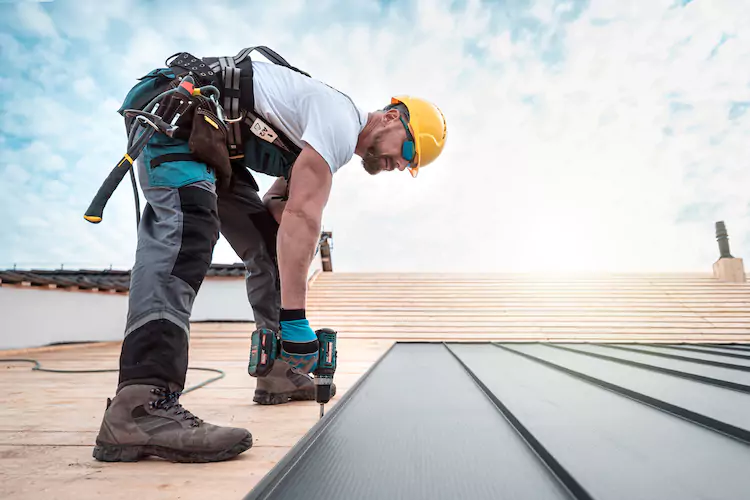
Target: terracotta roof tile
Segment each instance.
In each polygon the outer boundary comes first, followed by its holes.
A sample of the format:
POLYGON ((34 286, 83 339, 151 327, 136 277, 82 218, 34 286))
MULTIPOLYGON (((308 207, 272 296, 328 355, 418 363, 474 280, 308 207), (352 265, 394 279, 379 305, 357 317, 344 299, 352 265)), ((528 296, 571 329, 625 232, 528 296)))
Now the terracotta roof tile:
MULTIPOLYGON (((129 288, 130 270, 95 270, 91 269, 69 270, 60 269, 56 270, 26 270, 9 269, 0 271, 0 284, 18 285, 26 283, 33 287, 47 287, 52 285, 58 288, 70 289, 76 287, 83 290, 95 290, 104 291, 127 292, 129 288)), ((243 277, 245 273, 245 265, 239 262, 234 264, 214 264, 210 268, 206 276, 217 277, 243 277)))

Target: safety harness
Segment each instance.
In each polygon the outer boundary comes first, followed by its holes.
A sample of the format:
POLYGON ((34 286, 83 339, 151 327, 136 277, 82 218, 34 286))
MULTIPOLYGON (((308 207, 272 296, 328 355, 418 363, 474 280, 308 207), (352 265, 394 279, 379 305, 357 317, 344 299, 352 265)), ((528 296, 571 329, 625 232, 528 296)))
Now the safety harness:
POLYGON ((176 53, 165 60, 167 68, 157 69, 140 79, 141 83, 132 90, 119 112, 125 117, 129 138, 127 152, 110 173, 96 194, 84 216, 88 222, 101 223, 104 208, 125 174, 130 173, 136 204, 136 224, 140 222, 139 198, 132 165, 155 132, 188 141, 191 153, 168 154, 152 159, 152 163, 187 160, 204 162, 217 173, 217 183, 238 174, 258 190, 257 184, 244 166, 252 165, 252 169, 273 176, 290 179, 292 166, 301 152, 300 148, 280 130, 276 130, 259 116, 255 107, 251 53, 256 50, 274 64, 281 65, 308 77, 309 74, 291 65, 281 56, 266 46, 256 46, 243 49, 234 57, 212 57, 198 58, 187 52, 176 53), (244 159, 244 165, 238 164, 244 159))
POLYGON ((179 77, 189 73, 202 85, 213 85, 222 90, 221 104, 227 116, 226 120, 228 127, 227 143, 230 159, 234 160, 244 158, 243 145, 248 138, 248 134, 252 134, 290 154, 295 158, 300 154, 301 150, 296 144, 280 131, 275 129, 258 116, 255 106, 253 84, 253 69, 250 54, 256 50, 274 64, 281 65, 308 77, 309 74, 293 66, 277 53, 266 46, 256 46, 243 49, 235 57, 212 57, 198 58, 187 52, 182 52, 169 57, 165 62, 179 77))

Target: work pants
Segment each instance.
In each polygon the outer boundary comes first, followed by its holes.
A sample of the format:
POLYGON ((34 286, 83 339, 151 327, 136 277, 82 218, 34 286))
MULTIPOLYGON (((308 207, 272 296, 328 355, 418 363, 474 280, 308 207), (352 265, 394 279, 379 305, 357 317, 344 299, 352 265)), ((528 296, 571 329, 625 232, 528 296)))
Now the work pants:
POLYGON ((280 293, 275 244, 278 225, 259 198, 257 185, 243 165, 233 165, 234 181, 231 188, 217 193, 214 174, 205 164, 185 159, 187 144, 157 133, 136 162, 141 187, 147 202, 141 218, 135 261, 131 275, 128 313, 120 360, 119 388, 131 384, 153 384, 167 387, 172 391, 181 391, 184 387, 187 367, 191 309, 211 262, 213 250, 221 232, 245 264, 247 296, 258 327, 277 329, 280 306, 280 293))

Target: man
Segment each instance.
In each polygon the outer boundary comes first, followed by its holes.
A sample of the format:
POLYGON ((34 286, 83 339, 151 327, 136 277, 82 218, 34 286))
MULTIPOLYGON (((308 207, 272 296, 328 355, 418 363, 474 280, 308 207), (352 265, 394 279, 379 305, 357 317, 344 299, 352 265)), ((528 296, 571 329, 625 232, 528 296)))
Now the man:
MULTIPOLYGON (((207 271, 219 230, 244 262, 248 272, 247 289, 257 326, 281 331, 281 356, 270 375, 258 379, 254 401, 263 404, 283 403, 291 399, 314 399, 314 388, 309 376, 317 364, 318 340, 305 314, 307 274, 320 235, 322 214, 328 200, 333 174, 356 154, 368 173, 409 169, 412 176, 439 156, 446 140, 446 123, 439 109, 427 101, 407 96, 393 98, 387 108, 368 113, 359 108, 345 95, 289 65, 279 57, 272 64, 249 60, 247 55, 213 60, 212 68, 222 67, 223 81, 214 80, 217 87, 240 79, 230 69, 244 64, 243 75, 252 74, 252 103, 245 108, 257 114, 253 134, 242 131, 242 154, 232 156, 232 182, 217 188, 217 171, 191 157, 187 142, 157 132, 137 161, 142 190, 148 202, 139 225, 137 251, 131 278, 127 324, 120 360, 120 375, 115 397, 107 404, 93 456, 100 461, 135 461, 152 454, 176 462, 219 461, 234 457, 252 447, 252 436, 246 429, 216 426, 202 421, 179 404, 188 364, 189 318, 193 302, 207 271), (247 169, 279 176, 261 202, 256 184, 247 169), (287 140, 286 146, 278 148, 280 137, 287 140), (273 130, 268 134, 259 123, 273 130)), ((128 95, 120 111, 150 100, 160 78, 170 80, 186 69, 208 77, 220 72, 204 69, 211 59, 198 59, 184 53, 169 67, 150 72, 128 95)))

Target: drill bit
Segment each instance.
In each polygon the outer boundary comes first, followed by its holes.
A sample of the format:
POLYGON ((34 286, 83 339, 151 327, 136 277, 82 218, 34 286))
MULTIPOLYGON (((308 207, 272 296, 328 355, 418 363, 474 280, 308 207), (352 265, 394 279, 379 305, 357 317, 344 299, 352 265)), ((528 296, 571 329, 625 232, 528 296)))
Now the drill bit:
POLYGON ((321 403, 320 406, 320 418, 322 419, 324 415, 324 404, 321 403))

